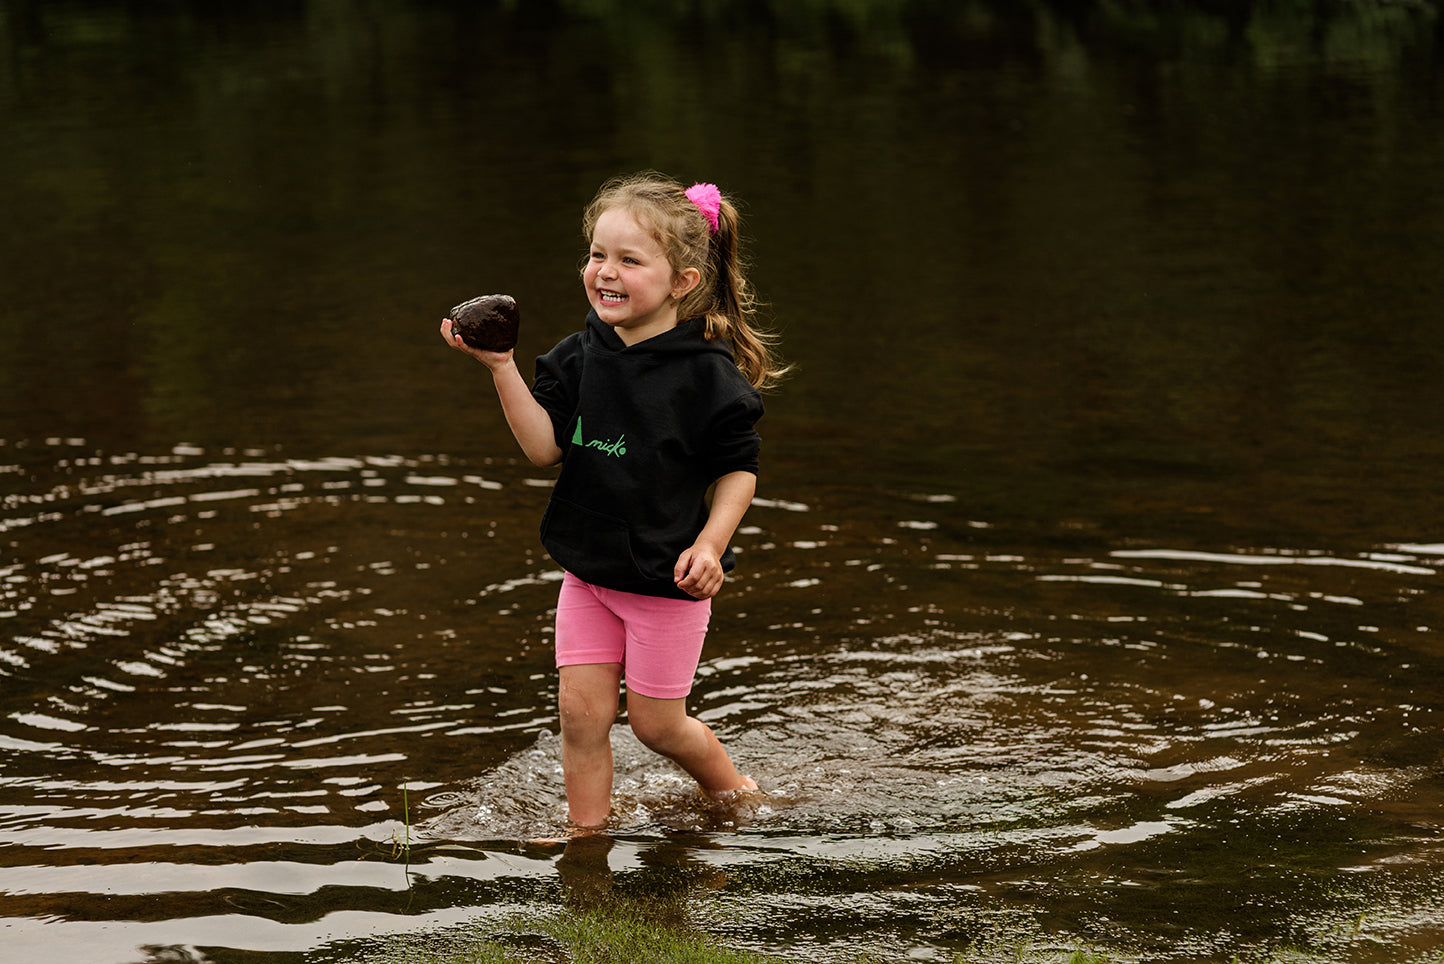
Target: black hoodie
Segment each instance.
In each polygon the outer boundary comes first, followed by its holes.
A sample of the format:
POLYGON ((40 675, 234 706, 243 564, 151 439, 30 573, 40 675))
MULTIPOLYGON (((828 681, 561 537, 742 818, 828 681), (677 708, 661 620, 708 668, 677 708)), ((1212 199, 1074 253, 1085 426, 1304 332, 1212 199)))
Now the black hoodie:
MULTIPOLYGON (((764 411, 760 395, 738 369, 726 343, 704 339, 704 318, 693 319, 630 347, 592 311, 585 330, 568 337, 537 361, 533 395, 549 414, 563 455, 562 468, 540 528, 543 545, 559 565, 583 580, 600 586, 647 595, 693 599, 675 585, 673 573, 678 556, 692 545, 708 519, 707 489, 719 478, 738 469, 757 473, 760 440, 754 426, 764 411)), ((728 572, 736 563, 729 547, 721 561, 728 572)))

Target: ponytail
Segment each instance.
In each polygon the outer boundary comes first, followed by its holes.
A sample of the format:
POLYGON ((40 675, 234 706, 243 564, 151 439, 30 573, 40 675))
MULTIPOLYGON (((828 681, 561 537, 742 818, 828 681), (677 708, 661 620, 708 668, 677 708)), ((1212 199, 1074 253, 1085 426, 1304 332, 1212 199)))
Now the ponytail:
POLYGON ((704 281, 710 281, 706 311, 705 337, 709 340, 730 339, 737 367, 754 387, 767 391, 783 379, 791 367, 782 362, 777 351, 778 336, 753 323, 758 303, 746 278, 740 251, 740 217, 735 207, 725 197, 720 204, 717 231, 711 235, 707 258, 709 270, 704 276, 704 281))

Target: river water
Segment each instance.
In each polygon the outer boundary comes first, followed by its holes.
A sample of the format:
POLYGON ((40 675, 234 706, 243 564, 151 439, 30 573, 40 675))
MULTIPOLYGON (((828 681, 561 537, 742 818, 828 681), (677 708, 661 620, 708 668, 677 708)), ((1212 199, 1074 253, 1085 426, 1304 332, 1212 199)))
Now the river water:
POLYGON ((374 960, 401 934, 445 945, 557 907, 568 890, 658 879, 685 897, 694 924, 738 945, 817 959, 1054 960, 1081 948, 1129 961, 1437 961, 1444 950, 1444 611, 1437 588, 1444 563, 1444 245, 1444 23, 1435 5, 922 3, 500 4, 326 0, 220 5, 7 0, 0 11, 0 766, 0 960, 85 964, 374 960), (797 371, 763 419, 764 469, 691 701, 767 793, 743 805, 707 806, 619 726, 615 832, 580 852, 538 843, 562 821, 549 628, 559 574, 535 539, 551 476, 518 458, 483 370, 439 343, 440 313, 466 296, 506 289, 523 304, 522 356, 535 356, 581 323, 579 210, 604 177, 646 166, 720 184, 743 200, 754 276, 797 371))

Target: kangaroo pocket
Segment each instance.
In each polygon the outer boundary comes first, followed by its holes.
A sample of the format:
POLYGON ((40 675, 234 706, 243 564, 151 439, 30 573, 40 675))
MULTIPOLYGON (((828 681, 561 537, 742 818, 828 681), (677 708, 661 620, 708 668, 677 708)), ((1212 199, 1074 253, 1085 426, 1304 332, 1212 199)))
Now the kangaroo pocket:
POLYGON ((601 585, 624 585, 646 581, 649 577, 640 568, 633 552, 630 529, 626 521, 588 508, 554 495, 543 517, 541 528, 542 543, 554 560, 569 572, 586 581, 601 585))

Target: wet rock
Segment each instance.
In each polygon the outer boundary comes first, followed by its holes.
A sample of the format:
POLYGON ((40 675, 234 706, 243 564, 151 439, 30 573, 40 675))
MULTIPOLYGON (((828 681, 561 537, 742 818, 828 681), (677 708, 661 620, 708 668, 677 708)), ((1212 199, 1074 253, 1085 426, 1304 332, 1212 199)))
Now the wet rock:
POLYGON ((447 316, 452 322, 453 331, 459 335, 466 344, 474 348, 503 353, 516 347, 519 324, 519 311, 515 298, 504 294, 492 294, 471 299, 450 309, 447 316))

